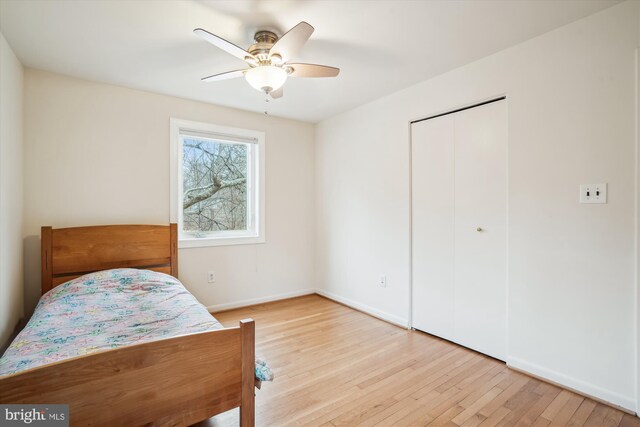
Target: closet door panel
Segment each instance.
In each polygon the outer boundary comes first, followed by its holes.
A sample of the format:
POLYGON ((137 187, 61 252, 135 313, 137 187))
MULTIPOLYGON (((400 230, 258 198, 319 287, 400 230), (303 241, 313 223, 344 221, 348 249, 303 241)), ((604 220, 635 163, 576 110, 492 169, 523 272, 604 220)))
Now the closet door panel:
POLYGON ((444 338, 452 339, 453 335, 454 291, 453 286, 454 258, 454 123, 453 116, 445 116, 412 124, 412 270, 413 286, 412 309, 413 327, 444 338))
POLYGON ((506 345, 507 199, 507 152, 506 101, 500 101, 463 111, 454 115, 455 125, 455 200, 454 204, 455 290, 454 294, 455 308, 454 321, 455 341, 486 354, 504 360, 506 356, 506 345))

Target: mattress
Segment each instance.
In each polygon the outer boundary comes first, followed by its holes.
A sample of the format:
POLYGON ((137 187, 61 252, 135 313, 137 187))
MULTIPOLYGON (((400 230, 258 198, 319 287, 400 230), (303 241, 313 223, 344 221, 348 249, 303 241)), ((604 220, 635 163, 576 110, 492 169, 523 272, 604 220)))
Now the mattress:
POLYGON ((188 292, 180 282, 172 276, 147 270, 129 269, 113 269, 85 275, 56 287, 42 296, 29 322, 12 343, 0 359, 0 375, 6 375, 54 362, 95 352, 176 336, 224 328, 192 294, 188 292))

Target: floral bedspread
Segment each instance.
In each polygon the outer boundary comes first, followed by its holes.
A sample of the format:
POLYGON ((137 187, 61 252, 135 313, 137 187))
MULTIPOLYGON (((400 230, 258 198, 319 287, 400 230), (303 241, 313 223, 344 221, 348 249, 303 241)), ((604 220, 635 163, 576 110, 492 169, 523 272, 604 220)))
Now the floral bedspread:
MULTIPOLYGON (((31 319, 8 348, 0 360, 0 376, 14 373, 53 362, 94 352, 175 336, 218 329, 224 327, 184 287, 178 280, 171 276, 147 270, 129 269, 115 269, 88 274, 58 286, 42 296, 31 319)), ((273 379, 272 373, 261 364, 256 364, 257 379, 264 381, 273 379)))

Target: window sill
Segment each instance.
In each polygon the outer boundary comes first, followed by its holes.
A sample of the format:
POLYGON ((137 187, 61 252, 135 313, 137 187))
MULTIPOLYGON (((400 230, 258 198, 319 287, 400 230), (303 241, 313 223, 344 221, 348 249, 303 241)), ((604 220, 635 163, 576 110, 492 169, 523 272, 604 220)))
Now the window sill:
POLYGON ((238 237, 240 236, 229 236, 229 237, 189 238, 183 237, 179 239, 178 244, 179 249, 206 247, 224 246, 248 244, 258 244, 265 243, 265 236, 238 237))

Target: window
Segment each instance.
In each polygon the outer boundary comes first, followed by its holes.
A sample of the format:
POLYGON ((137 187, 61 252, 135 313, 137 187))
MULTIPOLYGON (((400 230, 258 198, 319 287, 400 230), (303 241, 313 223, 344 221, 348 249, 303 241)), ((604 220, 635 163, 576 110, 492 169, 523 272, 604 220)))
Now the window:
POLYGON ((209 124, 171 119, 171 220, 178 223, 180 248, 264 242, 264 133, 209 124))

